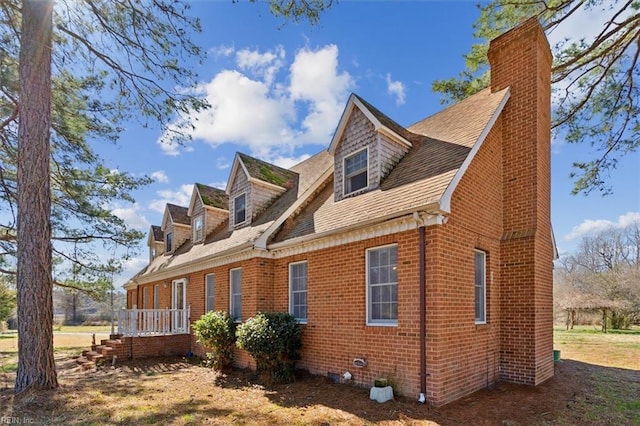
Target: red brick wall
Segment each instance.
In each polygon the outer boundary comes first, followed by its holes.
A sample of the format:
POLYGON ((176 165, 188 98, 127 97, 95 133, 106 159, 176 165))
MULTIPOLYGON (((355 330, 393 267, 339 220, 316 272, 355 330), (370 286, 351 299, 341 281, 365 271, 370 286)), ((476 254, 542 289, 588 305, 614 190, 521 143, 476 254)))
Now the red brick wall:
POLYGON ((491 65, 491 86, 494 91, 510 86, 511 97, 503 113, 503 168, 504 229, 502 241, 502 286, 501 377, 506 380, 537 385, 553 375, 552 294, 552 272, 553 250, 551 239, 550 210, 550 68, 552 59, 548 43, 541 28, 534 18, 491 42, 488 55, 491 65))
POLYGON ((185 356, 190 349, 190 335, 183 335, 157 336, 133 337, 125 337, 121 338, 122 344, 114 346, 112 355, 117 356, 118 360, 135 359, 159 356, 185 356))
POLYGON ((371 386, 375 377, 386 376, 394 385, 395 391, 417 397, 419 390, 419 323, 417 319, 419 289, 418 284, 418 231, 414 230, 391 236, 376 238, 364 241, 275 260, 273 270, 274 278, 274 309, 278 311, 288 311, 288 263, 304 260, 308 260, 308 323, 304 326, 302 358, 298 365, 320 375, 331 373, 342 374, 347 371, 351 372, 355 382, 371 386), (366 326, 366 306, 365 249, 393 243, 398 243, 398 327, 366 326), (365 358, 368 364, 366 368, 355 368, 352 364, 353 358, 365 358))

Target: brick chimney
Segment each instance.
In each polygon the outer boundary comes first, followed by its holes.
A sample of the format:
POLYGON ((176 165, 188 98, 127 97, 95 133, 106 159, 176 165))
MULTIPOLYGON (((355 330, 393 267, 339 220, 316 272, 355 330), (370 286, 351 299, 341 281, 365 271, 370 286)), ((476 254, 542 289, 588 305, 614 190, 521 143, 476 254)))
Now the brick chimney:
POLYGON ((503 204, 503 233, 501 242, 500 367, 501 380, 536 385, 553 376, 553 288, 552 277, 553 247, 550 217, 550 84, 552 57, 548 41, 537 19, 531 18, 492 41, 489 47, 488 56, 491 67, 491 88, 494 92, 510 86, 510 98, 502 112, 503 204))

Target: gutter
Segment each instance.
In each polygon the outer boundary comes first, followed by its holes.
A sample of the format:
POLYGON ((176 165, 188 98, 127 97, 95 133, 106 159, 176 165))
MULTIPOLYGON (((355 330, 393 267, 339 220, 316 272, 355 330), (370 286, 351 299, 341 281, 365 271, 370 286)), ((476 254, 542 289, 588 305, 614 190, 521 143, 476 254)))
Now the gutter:
POLYGON ((350 226, 331 229, 327 231, 305 235, 276 243, 268 244, 267 251, 276 250, 304 243, 318 239, 361 229, 369 227, 373 225, 395 219, 400 219, 407 216, 412 215, 416 221, 420 220, 419 224, 426 225, 427 219, 420 215, 420 211, 436 217, 432 224, 439 224, 444 222, 446 212, 441 211, 438 201, 425 205, 418 206, 388 215, 382 216, 359 222, 354 226, 350 226))

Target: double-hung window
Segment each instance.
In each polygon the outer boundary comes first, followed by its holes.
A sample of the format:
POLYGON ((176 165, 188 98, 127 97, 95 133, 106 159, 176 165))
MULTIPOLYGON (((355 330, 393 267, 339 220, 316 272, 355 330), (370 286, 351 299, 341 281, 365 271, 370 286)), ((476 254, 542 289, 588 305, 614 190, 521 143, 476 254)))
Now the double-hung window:
POLYGON ((154 284, 154 294, 153 305, 153 309, 159 309, 159 294, 160 286, 156 284, 155 286, 154 284))
POLYGON ((168 253, 172 252, 173 234, 170 232, 166 234, 166 246, 165 251, 168 253))
POLYGON ((344 163, 344 194, 346 195, 357 191, 367 187, 368 185, 368 150, 366 148, 345 158, 344 163))
POLYGON ((215 278, 214 274, 207 274, 205 280, 206 285, 205 292, 205 313, 209 312, 214 310, 214 300, 215 282, 215 278))
POLYGON ((367 324, 372 325, 385 325, 392 326, 397 325, 398 314, 397 279, 398 275, 397 270, 397 245, 392 245, 368 249, 366 258, 367 260, 367 324))
POLYGON ((242 319, 242 268, 238 268, 230 270, 230 316, 239 323, 242 319))
POLYGON ((476 250, 475 255, 475 324, 482 324, 486 323, 486 254, 484 251, 476 250))
POLYGON ((307 261, 302 262, 292 263, 289 266, 289 313, 302 323, 306 323, 307 319, 307 261))
POLYGON ((234 198, 234 225, 240 224, 246 221, 246 194, 242 194, 234 198))
POLYGON ((148 309, 150 308, 149 304, 148 287, 143 287, 143 309, 148 309))
POLYGON ((202 240, 204 237, 204 228, 203 224, 204 220, 203 215, 199 215, 194 219, 193 228, 194 238, 194 242, 198 242, 202 240))

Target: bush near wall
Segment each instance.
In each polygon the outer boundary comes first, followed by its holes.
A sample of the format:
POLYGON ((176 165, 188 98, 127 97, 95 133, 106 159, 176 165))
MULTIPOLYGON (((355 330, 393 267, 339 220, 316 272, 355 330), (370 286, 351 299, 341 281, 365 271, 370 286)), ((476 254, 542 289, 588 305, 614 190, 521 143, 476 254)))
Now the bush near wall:
POLYGON ((211 311, 204 315, 193 324, 193 331, 198 340, 205 348, 209 365, 216 369, 221 370, 231 366, 233 359, 233 352, 236 342, 236 325, 234 321, 227 312, 219 311, 211 311))
POLYGON ((299 352, 302 346, 302 330, 294 317, 287 313, 274 313, 260 313, 237 327, 237 346, 245 350, 255 359, 257 368, 267 382, 272 383, 288 383, 295 380, 294 370, 296 362, 299 358, 299 352))

